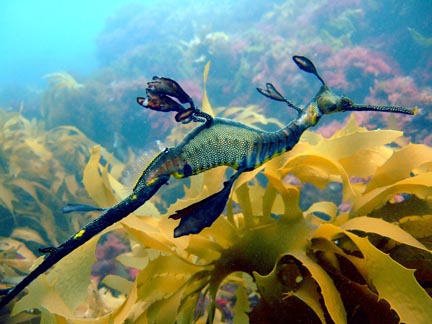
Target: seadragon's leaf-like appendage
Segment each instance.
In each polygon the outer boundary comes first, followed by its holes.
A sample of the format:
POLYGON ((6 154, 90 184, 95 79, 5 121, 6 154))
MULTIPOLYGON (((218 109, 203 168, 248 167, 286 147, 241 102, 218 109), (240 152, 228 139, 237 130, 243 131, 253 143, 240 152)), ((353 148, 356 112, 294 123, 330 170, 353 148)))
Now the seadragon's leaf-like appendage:
POLYGON ((228 181, 224 182, 224 186, 222 190, 202 200, 176 212, 176 213, 170 216, 171 219, 180 219, 180 224, 174 229, 174 237, 179 237, 190 234, 196 234, 202 231, 206 227, 211 226, 216 219, 220 216, 224 209, 233 185, 236 180, 243 171, 238 170, 228 181))
POLYGON ((311 60, 306 57, 302 56, 299 56, 295 55, 294 57, 293 55, 293 60, 300 69, 304 71, 315 75, 320 81, 324 86, 325 84, 325 83, 321 76, 319 75, 315 66, 311 60))

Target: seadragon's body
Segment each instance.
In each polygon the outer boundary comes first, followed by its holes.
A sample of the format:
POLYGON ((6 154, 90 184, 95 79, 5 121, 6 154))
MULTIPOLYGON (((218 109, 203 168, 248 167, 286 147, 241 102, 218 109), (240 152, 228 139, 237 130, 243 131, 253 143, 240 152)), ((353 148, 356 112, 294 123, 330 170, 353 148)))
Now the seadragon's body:
MULTIPOLYGON (((350 99, 334 95, 319 75, 313 63, 305 57, 295 56, 294 60, 300 69, 313 74, 323 83, 315 97, 302 109, 294 105, 279 93, 269 82, 264 89, 257 89, 260 93, 274 100, 284 102, 298 112, 298 116, 285 127, 275 132, 269 132, 228 119, 214 118, 195 108, 193 101, 174 80, 155 77, 147 89, 147 98, 138 98, 138 103, 145 107, 160 111, 177 111, 175 118, 179 122, 203 122, 194 129, 175 147, 166 149, 160 153, 150 162, 137 181, 130 195, 116 205, 108 209, 92 208, 104 211, 101 215, 57 247, 49 247, 40 250, 48 255, 43 262, 13 288, 3 291, 5 295, 0 302, 0 308, 7 304, 34 280, 74 250, 109 226, 117 222, 136 210, 154 195, 162 185, 166 184, 170 177, 182 178, 197 174, 218 166, 226 165, 238 171, 225 182, 222 190, 172 215, 172 219, 180 219, 180 223, 173 233, 175 237, 197 233, 212 224, 222 212, 230 193, 233 184, 241 173, 252 170, 278 155, 290 150, 296 145, 305 130, 315 125, 323 115, 341 111, 370 110, 414 114, 416 110, 411 110, 403 107, 387 106, 356 105, 350 99), (190 104, 188 108, 183 107, 185 103, 190 104)), ((89 210, 89 206, 71 205, 66 211, 89 210)))
POLYGON ((215 167, 224 165, 237 169, 242 168, 246 171, 254 169, 268 160, 289 150, 297 143, 302 133, 309 125, 303 125, 293 122, 283 129, 273 132, 268 132, 226 118, 215 118, 210 121, 197 127, 191 132, 175 148, 167 148, 156 157, 153 163, 137 182, 148 181, 160 175, 169 174, 177 178, 182 178, 197 174, 215 167))

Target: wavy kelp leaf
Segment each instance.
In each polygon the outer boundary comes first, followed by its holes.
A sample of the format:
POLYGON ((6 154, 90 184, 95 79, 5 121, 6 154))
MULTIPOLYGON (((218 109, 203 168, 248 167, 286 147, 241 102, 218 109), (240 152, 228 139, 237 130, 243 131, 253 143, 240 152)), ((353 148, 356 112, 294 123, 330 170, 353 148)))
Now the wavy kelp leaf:
POLYGON ((107 207, 115 205, 117 201, 113 193, 111 186, 104 181, 103 176, 101 172, 99 162, 101 158, 101 153, 100 146, 94 146, 91 151, 91 155, 83 173, 83 183, 86 190, 92 199, 96 202, 98 206, 107 207))
POLYGON ((357 267, 361 271, 362 267, 358 264, 363 262, 368 273, 361 273, 378 292, 379 296, 387 301, 400 317, 401 322, 410 323, 427 323, 432 317, 432 300, 423 288, 417 282, 414 275, 414 270, 409 270, 399 264, 386 254, 382 252, 372 245, 367 238, 362 238, 348 232, 345 233, 357 244, 365 258, 361 259, 353 257, 348 257, 357 267), (396 286, 394 282, 404 283, 396 286))
POLYGON ((280 181, 280 177, 276 174, 266 169, 264 172, 269 181, 269 183, 277 192, 282 198, 284 205, 284 216, 291 219, 300 219, 302 216, 302 212, 299 206, 300 197, 300 193, 298 188, 289 184, 284 183, 280 181))
POLYGON ((140 299, 143 299, 149 302, 164 299, 175 294, 185 282, 185 278, 189 278, 195 272, 204 268, 186 262, 177 256, 175 255, 162 255, 148 263, 147 267, 140 272, 137 279, 138 289, 138 295, 140 299))
POLYGON ((177 199, 175 203, 168 207, 167 214, 170 215, 176 213, 176 211, 187 207, 194 203, 202 200, 214 193, 220 190, 223 186, 223 180, 225 176, 226 167, 218 167, 191 177, 191 181, 188 187, 184 186, 185 194, 186 198, 177 199))
POLYGON ((182 291, 182 297, 177 319, 179 324, 184 324, 195 323, 194 318, 196 320, 197 314, 201 312, 199 301, 202 300, 203 296, 206 292, 206 288, 208 284, 211 277, 211 271, 202 271, 194 274, 188 281, 182 291))
POLYGON ((314 234, 315 239, 321 237, 331 241, 342 234, 347 235, 355 244, 363 256, 363 258, 359 258, 351 255, 343 255, 347 258, 354 264, 357 269, 368 282, 369 285, 378 291, 379 298, 385 299, 398 314, 402 322, 411 323, 423 323, 432 316, 432 300, 418 283, 414 276, 414 270, 407 269, 395 261, 387 254, 382 252, 369 242, 368 238, 363 238, 330 224, 322 224, 314 234), (404 283, 396 286, 395 282, 404 283))
POLYGON ((212 116, 215 116, 215 114, 211 105, 208 98, 207 91, 207 80, 210 68, 211 62, 207 62, 204 68, 203 79, 203 91, 202 106, 202 110, 212 116))
POLYGON ((301 180, 302 182, 311 183, 322 189, 328 184, 332 182, 338 182, 342 181, 343 185, 343 196, 345 201, 354 197, 358 194, 351 185, 349 177, 342 165, 332 158, 331 159, 318 153, 311 155, 302 155, 294 156, 291 160, 290 158, 280 172, 285 175, 289 173, 293 174, 301 180))
MULTIPOLYGON (((250 208, 250 215, 259 216, 263 216, 263 197, 265 193, 265 189, 264 189, 256 178, 244 183, 240 186, 237 186, 232 195, 232 200, 239 204, 241 208, 245 211, 243 214, 246 214, 246 208, 250 208), (245 197, 240 197, 241 192, 245 194, 245 197), (248 204, 246 199, 249 199, 249 207, 244 206, 248 204), (243 198, 244 202, 241 202, 243 198)), ((246 223, 250 219, 245 219, 246 223)))
POLYGON ((202 183, 202 188, 206 188, 210 194, 211 194, 218 191, 223 188, 223 184, 224 178, 227 178, 226 173, 227 167, 218 167, 213 169, 209 170, 203 174, 202 183))
MULTIPOLYGON (((354 154, 348 157, 339 159, 339 162, 344 168, 347 173, 352 177, 364 178, 367 179, 370 175, 374 174, 378 167, 386 162, 389 157, 393 154, 393 150, 391 148, 384 146, 380 146, 378 147, 373 147, 356 151, 354 154)), ((364 186, 363 184, 361 191, 364 191, 364 186)))
POLYGON ((302 142, 297 145, 292 151, 287 154, 289 157, 285 165, 282 170, 282 174, 292 173, 305 182, 312 183, 320 188, 324 188, 329 182, 342 180, 344 193, 344 200, 347 200, 358 195, 362 191, 361 187, 351 185, 350 181, 350 177, 357 176, 365 177, 369 175, 368 173, 375 171, 379 163, 383 163, 390 155, 392 151, 382 145, 392 142, 403 133, 395 131, 367 131, 357 127, 354 123, 350 126, 348 125, 344 130, 327 139, 307 133, 302 138, 302 142))
POLYGON ((253 170, 246 172, 242 173, 239 178, 238 178, 234 184, 233 189, 234 187, 234 191, 238 188, 242 186, 244 184, 255 179, 258 173, 259 174, 265 167, 269 166, 265 164, 253 170))
POLYGON ((296 145, 291 152, 295 155, 305 151, 308 153, 318 152, 322 155, 338 160, 354 155, 358 151, 367 150, 372 149, 372 150, 394 141, 402 135, 402 132, 390 130, 380 130, 370 131, 365 128, 358 126, 353 114, 351 114, 349 120, 345 126, 333 134, 329 139, 310 131, 306 131, 301 138, 300 144, 305 143, 310 144, 310 146, 303 147, 300 145, 296 145))
POLYGON ((338 211, 338 207, 332 202, 326 201, 323 201, 312 204, 304 213, 305 216, 311 216, 323 219, 324 220, 327 221, 332 222, 332 220, 334 220, 337 215, 338 211), (323 218, 323 217, 324 216, 328 218, 324 219, 323 218))
POLYGON ((0 182, 0 203, 2 203, 6 208, 12 212, 14 211, 14 209, 13 202, 18 200, 13 192, 10 188, 7 188, 1 180, 0 182))
MULTIPOLYGON (((113 313, 107 315, 108 318, 102 323, 107 323, 107 322, 115 324, 118 324, 125 323, 128 317, 130 317, 130 314, 133 313, 133 309, 137 302, 137 287, 135 283, 133 283, 126 300, 122 305, 121 307, 116 309, 113 313)), ((75 323, 78 324, 82 324, 80 323, 75 323)))
POLYGON ((320 265, 330 274, 337 287, 343 301, 347 309, 349 322, 386 323, 399 323, 398 318, 391 309, 389 304, 383 299, 379 299, 379 296, 365 284, 360 284, 354 280, 364 281, 356 278, 349 266, 353 266, 340 257, 336 258, 335 254, 344 255, 344 253, 332 242, 322 239, 313 241, 313 242, 315 253, 318 252, 320 265), (331 259, 336 260, 336 264, 332 264, 331 259))
MULTIPOLYGON (((296 297, 305 303, 317 316, 323 324, 325 320, 324 312, 320 303, 321 297, 318 292, 318 286, 310 276, 305 278, 301 277, 295 288, 282 283, 284 279, 282 275, 283 271, 278 263, 268 275, 262 276, 255 272, 254 275, 259 292, 267 304, 271 305, 273 310, 278 315, 276 315, 280 323, 283 319, 288 323, 292 317, 288 314, 285 314, 289 298, 296 297), (285 318, 286 315, 290 318, 285 318)), ((278 260, 291 256, 286 254, 278 260)))
POLYGON ((44 160, 48 160, 52 158, 52 154, 50 150, 48 149, 40 138, 25 138, 24 142, 32 151, 36 155, 44 160))
POLYGON ((117 201, 124 199, 127 195, 124 188, 117 179, 114 178, 109 171, 109 169, 111 165, 111 161, 112 154, 108 159, 107 163, 102 167, 102 180, 106 188, 111 188, 111 191, 114 195, 117 201))
POLYGON ((266 186, 265 192, 262 196, 262 213, 264 218, 269 219, 272 217, 272 213, 279 215, 284 213, 284 206, 283 201, 282 203, 279 195, 278 196, 278 191, 272 186, 266 186))
POLYGON ((102 284, 103 284, 123 294, 128 294, 131 289, 133 285, 134 284, 130 281, 122 277, 115 275, 108 275, 102 280, 102 284))
POLYGON ((202 232, 204 236, 210 237, 214 240, 221 246, 225 249, 228 249, 232 244, 238 240, 238 233, 237 228, 233 223, 229 222, 227 218, 221 215, 212 225, 211 227, 205 228, 202 232))
POLYGON ((233 308, 234 316, 232 324, 249 324, 249 318, 247 314, 250 310, 247 291, 245 287, 241 286, 239 286, 236 291, 235 294, 236 300, 235 304, 233 308))
POLYGON ((135 283, 131 283, 131 288, 128 292, 128 295, 125 301, 118 307, 113 311, 106 314, 102 316, 92 318, 88 318, 68 317, 56 315, 54 323, 87 324, 107 324, 105 323, 119 324, 126 323, 128 318, 132 314, 137 301, 137 288, 135 283))
POLYGON ((405 193, 408 194, 413 194, 422 199, 425 199, 432 195, 432 172, 428 172, 393 183, 391 185, 377 188, 369 192, 355 200, 352 209, 352 215, 367 215, 372 212, 372 211, 381 207, 397 194, 405 193))
POLYGON ((368 130, 364 127, 360 126, 358 122, 357 121, 356 113, 351 112, 349 116, 347 121, 345 125, 335 131, 332 137, 340 137, 357 132, 362 131, 366 131, 368 130))
POLYGON ((358 230, 363 231, 367 233, 375 233, 392 239, 398 242, 419 248, 420 249, 425 249, 424 245, 423 245, 408 233, 400 228, 400 227, 393 224, 387 222, 381 219, 369 217, 356 217, 351 219, 346 223, 341 226, 342 229, 349 230, 358 230))
POLYGON ((146 247, 154 248, 154 249, 168 253, 173 253, 176 247, 176 245, 168 239, 166 238, 164 234, 156 230, 152 229, 145 225, 142 219, 132 216, 130 216, 125 220, 121 222, 123 227, 141 244, 146 247))
POLYGON ((302 263, 309 271, 312 277, 317 283, 320 286, 325 306, 331 318, 336 324, 343 323, 347 323, 346 315, 342 300, 333 282, 329 276, 317 263, 302 252, 296 251, 292 253, 289 253, 302 263))
POLYGON ((188 246, 185 249, 185 251, 197 257, 203 262, 207 264, 218 259, 221 255, 223 251, 223 247, 211 237, 201 236, 193 236, 190 238, 188 246), (207 247, 204 250, 203 247, 207 247))
POLYGON ((369 131, 363 130, 365 131, 359 131, 341 136, 334 136, 329 139, 325 139, 317 145, 317 149, 324 154, 331 157, 336 160, 337 160, 351 156, 360 150, 375 148, 392 142, 403 134, 402 132, 390 130, 381 130, 369 131))
POLYGON ((184 288, 178 290, 175 294, 166 299, 158 301, 150 305, 149 309, 146 311, 146 315, 148 323, 156 323, 165 324, 176 323, 177 311, 180 306, 180 304, 184 288))
POLYGON ((60 177, 62 180, 63 178, 64 184, 65 184, 67 189, 71 196, 77 196, 80 189, 80 185, 79 185, 75 176, 73 175, 68 175, 64 174, 66 175, 60 177))
POLYGON ((384 164, 379 167, 366 187, 366 192, 372 191, 374 189, 390 185, 395 183, 410 176, 413 170, 423 164, 432 160, 432 148, 421 144, 410 144, 395 152, 384 164))
POLYGON ((403 230, 408 232, 416 238, 423 238, 427 237, 432 236, 432 215, 425 215, 421 216, 410 216, 404 217, 399 220, 399 225, 403 230))
POLYGON ((282 128, 286 125, 275 118, 268 117, 261 112, 262 108, 258 106, 254 105, 249 105, 245 107, 219 107, 214 109, 218 116, 226 118, 234 119, 240 121, 249 125, 266 125, 271 124, 278 128, 282 128))
POLYGON ((33 199, 35 203, 33 207, 35 209, 43 216, 38 221, 42 226, 44 228, 45 232, 51 243, 58 244, 56 233, 56 227, 55 217, 53 211, 42 202, 40 201, 39 196, 49 196, 51 193, 51 191, 43 185, 37 182, 31 181, 26 180, 22 178, 18 178, 11 181, 11 184, 19 188, 29 194, 33 199), (38 208, 37 210, 36 205, 38 208))
POLYGON ((42 209, 46 208, 45 204, 44 204, 40 201, 39 196, 41 192, 45 192, 46 194, 50 194, 51 192, 43 185, 38 182, 26 180, 22 178, 18 178, 11 181, 10 183, 19 188, 23 190, 30 195, 40 208, 42 209))
MULTIPOLYGON (((415 270, 415 276, 417 280, 428 293, 432 298, 430 291, 428 283, 432 282, 432 255, 431 250, 421 250, 417 248, 407 245, 402 244, 398 244, 390 249, 389 253, 392 258, 399 263, 407 268, 415 270)), ((375 242, 374 241, 374 245, 377 246, 375 242)), ((388 252, 386 248, 386 252, 388 252)))
POLYGON ((96 260, 94 252, 96 247, 99 235, 86 243, 59 262, 48 273, 41 276, 28 286, 28 294, 18 301, 13 308, 12 315, 16 314, 22 311, 35 308, 40 309, 44 308, 54 314, 58 314, 65 317, 72 317, 72 312, 78 305, 84 301, 87 296, 87 290, 90 280, 90 276, 93 264, 96 260))
POLYGON ((75 90, 83 87, 83 85, 78 83, 69 73, 65 72, 55 72, 43 75, 43 78, 46 78, 52 88, 57 91, 64 89, 71 89, 75 90))
MULTIPOLYGON (((2 267, 7 265, 7 266, 19 271, 23 273, 27 272, 36 259, 35 255, 21 242, 11 238, 0 237, 0 263, 2 267)), ((6 281, 5 278, 7 276, 4 269, 2 269, 1 274, 3 281, 6 281)))
MULTIPOLYGON (((235 192, 237 199, 236 199, 238 203, 244 214, 250 215, 254 215, 252 207, 252 203, 249 194, 249 187, 245 182, 244 184, 238 187, 237 188, 235 192)), ((251 219, 249 216, 245 221, 246 226, 252 226, 251 219)))
MULTIPOLYGON (((300 289, 293 294, 295 296, 301 300, 307 305, 311 308, 321 321, 323 323, 325 323, 324 314, 321 304, 321 297, 318 292, 319 290, 315 281, 308 277, 304 281, 300 287, 300 289)), ((285 298, 290 296, 292 294, 288 294, 285 298)))
POLYGON ((13 231, 10 236, 12 238, 17 239, 20 241, 34 242, 39 244, 42 245, 46 245, 47 243, 41 236, 38 232, 32 229, 25 227, 18 227, 13 230, 13 231))
POLYGON ((138 294, 139 298, 151 303, 146 311, 143 315, 148 323, 174 323, 177 316, 177 311, 181 304, 182 297, 188 281, 196 271, 193 265, 184 262, 174 255, 169 256, 161 256, 154 260, 150 261, 148 266, 138 275, 138 294))
POLYGON ((415 174, 419 173, 432 172, 432 160, 427 162, 426 162, 421 165, 415 169, 413 171, 414 175, 415 174))

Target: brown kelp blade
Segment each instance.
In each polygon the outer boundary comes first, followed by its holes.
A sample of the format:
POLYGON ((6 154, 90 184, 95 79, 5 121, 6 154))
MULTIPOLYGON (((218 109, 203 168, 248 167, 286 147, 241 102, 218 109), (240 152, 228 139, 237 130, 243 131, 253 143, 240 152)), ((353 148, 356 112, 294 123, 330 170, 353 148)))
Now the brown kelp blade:
POLYGON ((323 85, 325 85, 324 81, 318 73, 316 68, 312 61, 306 57, 302 56, 299 56, 295 55, 294 57, 293 55, 293 60, 300 69, 306 72, 313 74, 320 80, 323 85))

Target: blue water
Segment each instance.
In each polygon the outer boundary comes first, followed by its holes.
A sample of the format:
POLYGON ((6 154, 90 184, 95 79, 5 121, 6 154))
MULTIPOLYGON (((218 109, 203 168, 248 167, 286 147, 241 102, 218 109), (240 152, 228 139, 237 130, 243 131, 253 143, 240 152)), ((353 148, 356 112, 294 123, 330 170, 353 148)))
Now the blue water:
MULTIPOLYGON (((301 2, 294 0, 253 1, 245 0, 209 0, 200 2, 192 0, 126 0, 80 0, 70 1, 2 0, 0 4, 0 109, 18 111, 22 106, 25 117, 47 118, 49 128, 65 124, 76 126, 95 141, 111 148, 115 134, 137 149, 168 134, 172 126, 166 116, 153 115, 137 106, 135 97, 144 95, 146 81, 156 74, 176 79, 199 105, 202 94, 202 75, 205 63, 212 61, 207 88, 213 106, 244 106, 255 104, 266 109, 271 104, 254 89, 272 81, 294 102, 304 105, 314 95, 319 84, 313 77, 298 71, 291 59, 291 55, 304 55, 311 58, 330 87, 338 94, 344 94, 360 102, 427 107, 430 103, 430 87, 432 80, 432 1, 415 0, 407 2, 392 0, 375 1, 361 0, 318 0, 301 2), (79 91, 61 92, 51 88, 43 76, 55 72, 66 72, 82 85, 79 91)), ((267 110, 265 115, 286 118, 284 110, 267 110)), ((425 130, 419 137, 418 142, 429 133, 425 130)), ((289 111, 286 122, 295 114, 289 111)))
POLYGON ((97 66, 97 60, 95 54, 95 40, 104 27, 106 21, 116 10, 127 2, 123 0, 96 0, 92 1, 82 0, 67 1, 45 0, 40 1, 34 0, 2 0, 0 4, 0 38, 1 42, 0 61, 0 85, 13 84, 40 84, 42 75, 56 71, 67 71, 83 73, 87 73, 97 66))
MULTIPOLYGON (((210 0, 199 4, 190 0, 170 0, 166 1, 152 0, 99 0, 91 1, 83 0, 67 1, 45 0, 40 1, 34 0, 2 0, 0 4, 0 86, 39 86, 44 84, 42 76, 50 72, 67 71, 75 76, 88 75, 104 61, 104 54, 97 53, 97 40, 106 26, 128 30, 128 34, 123 35, 121 40, 115 39, 113 54, 123 52, 130 44, 136 45, 135 41, 142 31, 134 28, 127 29, 128 23, 133 27, 138 16, 145 30, 144 42, 152 37, 159 38, 162 46, 166 35, 179 39, 183 38, 187 41, 195 36, 191 30, 191 24, 197 30, 230 30, 247 19, 246 23, 255 21, 256 14, 262 12, 260 8, 269 6, 263 1, 259 2, 245 11, 247 1, 243 0, 235 2, 210 0), (128 12, 127 7, 131 8, 126 16, 130 16, 130 22, 126 19, 110 24, 110 19, 119 16, 119 12, 128 12), (170 18, 177 15, 181 18, 176 21, 170 18)), ((106 50, 107 46, 101 46, 100 51, 106 50)))

